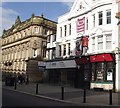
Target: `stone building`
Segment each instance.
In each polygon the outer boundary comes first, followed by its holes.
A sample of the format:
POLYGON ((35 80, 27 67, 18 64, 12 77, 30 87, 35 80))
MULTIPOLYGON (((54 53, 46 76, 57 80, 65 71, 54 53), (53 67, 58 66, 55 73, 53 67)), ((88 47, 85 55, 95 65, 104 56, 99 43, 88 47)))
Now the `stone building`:
POLYGON ((29 75, 29 79, 32 81, 40 81, 41 75, 40 69, 37 67, 38 60, 42 60, 46 58, 46 36, 52 34, 56 32, 56 22, 50 20, 45 18, 43 15, 43 14, 40 16, 35 16, 33 13, 31 17, 31 18, 28 19, 22 22, 21 21, 18 15, 17 19, 10 29, 6 30, 3 30, 2 39, 2 68, 3 76, 8 74, 12 75, 16 73, 21 74, 29 75))

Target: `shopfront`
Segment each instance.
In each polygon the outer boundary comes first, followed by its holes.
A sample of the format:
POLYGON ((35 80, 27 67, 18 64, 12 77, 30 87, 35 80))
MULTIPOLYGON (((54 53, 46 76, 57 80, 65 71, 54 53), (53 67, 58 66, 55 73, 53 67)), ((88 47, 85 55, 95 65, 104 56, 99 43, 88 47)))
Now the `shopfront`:
POLYGON ((76 77, 76 68, 77 70, 75 60, 68 60, 60 59, 62 60, 52 61, 48 61, 47 60, 46 65, 47 81, 46 82, 51 84, 58 85, 74 86, 75 81, 76 77))
POLYGON ((80 58, 76 58, 76 63, 78 68, 77 72, 77 76, 76 81, 77 79, 76 83, 76 87, 79 88, 85 88, 89 89, 90 88, 91 74, 91 69, 89 61, 89 57, 81 56, 80 58))
POLYGON ((91 68, 92 73, 91 86, 90 84, 91 89, 95 88, 99 88, 105 90, 113 89, 114 87, 114 83, 115 79, 114 81, 115 75, 115 66, 114 59, 112 55, 113 54, 96 54, 98 55, 94 55, 90 56, 91 68))

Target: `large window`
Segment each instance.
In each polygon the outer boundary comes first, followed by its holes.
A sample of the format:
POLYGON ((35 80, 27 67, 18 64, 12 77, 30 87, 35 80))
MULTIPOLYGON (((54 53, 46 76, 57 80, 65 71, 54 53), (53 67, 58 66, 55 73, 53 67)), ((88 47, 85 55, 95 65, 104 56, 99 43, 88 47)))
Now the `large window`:
POLYGON ((103 35, 99 35, 101 36, 98 36, 98 50, 102 50, 103 48, 103 35))
POLYGON ((37 57, 37 49, 33 49, 33 57, 37 57))
POLYGON ((71 35, 71 24, 69 24, 69 35, 71 35))
POLYGON ((56 58, 55 57, 55 51, 57 50, 53 49, 52 52, 52 59, 56 58))
POLYGON ((66 45, 64 45, 63 49, 64 47, 63 51, 63 55, 66 55, 66 45))
POLYGON ((108 50, 112 48, 112 35, 111 34, 107 34, 106 37, 106 49, 108 49, 108 50))
POLYGON ((48 36, 47 38, 47 42, 50 43, 50 40, 51 36, 48 36))
POLYGON ((99 19, 98 18, 99 21, 99 25, 102 25, 103 23, 103 12, 99 12, 98 14, 100 15, 98 15, 99 19))
POLYGON ((38 33, 39 31, 38 27, 34 27, 34 33, 38 33))
POLYGON ((86 20, 86 30, 88 30, 88 17, 86 20))
POLYGON ((68 55, 70 55, 70 43, 68 43, 68 55))
POLYGON ((65 25, 64 28, 64 34, 66 37, 67 33, 67 25, 65 25))
POLYGON ((113 81, 114 66, 114 63, 112 62, 101 62, 97 63, 92 63, 92 81, 96 81, 100 82, 107 81, 113 81))
POLYGON ((95 37, 93 37, 92 40, 92 51, 95 51, 95 37))
POLYGON ((109 81, 113 81, 113 74, 114 66, 113 62, 109 62, 107 63, 106 64, 106 70, 107 68, 106 73, 107 71, 106 76, 106 80, 109 81))
POLYGON ((61 45, 59 45, 59 56, 61 56, 61 45))
POLYGON ((60 27, 60 37, 62 37, 62 27, 60 27))
POLYGON ((93 27, 95 27, 95 14, 93 14, 93 27))
POLYGON ((99 81, 103 81, 104 79, 104 63, 103 62, 101 63, 97 63, 96 74, 97 75, 96 80, 99 81))
POLYGON ((56 40, 56 35, 54 33, 53 38, 53 42, 57 41, 56 40))
POLYGON ((107 10, 106 12, 107 24, 111 24, 111 10, 107 10))

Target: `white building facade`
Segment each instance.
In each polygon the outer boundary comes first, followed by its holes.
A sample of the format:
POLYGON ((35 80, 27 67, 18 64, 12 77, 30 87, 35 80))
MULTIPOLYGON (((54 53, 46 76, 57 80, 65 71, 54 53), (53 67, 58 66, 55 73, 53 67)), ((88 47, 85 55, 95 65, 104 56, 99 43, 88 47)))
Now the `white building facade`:
MULTIPOLYGON (((119 19, 115 17, 118 15, 119 17, 120 7, 120 0, 75 0, 71 9, 69 12, 63 15, 58 18, 57 32, 56 43, 56 58, 68 59, 72 59, 76 61, 76 66, 74 71, 78 71, 77 76, 80 76, 77 81, 83 83, 77 83, 77 88, 81 84, 88 86, 89 86, 90 89, 97 88, 101 88, 105 90, 107 90, 112 89, 116 91, 120 91, 120 58, 119 53, 120 43, 120 39, 119 19)), ((74 76, 73 81, 75 77, 74 76)))

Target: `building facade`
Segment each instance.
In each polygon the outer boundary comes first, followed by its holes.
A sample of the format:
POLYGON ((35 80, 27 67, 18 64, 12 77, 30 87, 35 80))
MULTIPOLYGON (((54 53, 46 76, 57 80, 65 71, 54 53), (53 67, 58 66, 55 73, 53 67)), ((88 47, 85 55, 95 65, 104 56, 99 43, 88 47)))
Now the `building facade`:
POLYGON ((18 15, 14 25, 9 29, 3 31, 2 40, 2 69, 3 75, 6 74, 6 75, 16 73, 22 74, 21 73, 29 75, 30 80, 32 81, 36 80, 40 80, 41 76, 40 71, 37 66, 38 59, 39 60, 44 60, 42 59, 46 58, 46 49, 47 35, 54 34, 52 33, 56 32, 56 22, 46 19, 43 15, 43 14, 40 16, 35 16, 33 13, 31 17, 25 21, 21 22, 21 21, 18 15))
MULTIPOLYGON (((120 61, 119 54, 120 42, 119 37, 120 39, 119 18, 120 4, 119 0, 92 0, 88 1, 84 0, 75 0, 75 1, 69 12, 63 15, 58 18, 57 30, 56 45, 56 60, 55 60, 48 62, 47 61, 46 68, 50 71, 54 71, 54 76, 56 71, 56 76, 62 75, 62 73, 66 74, 64 75, 66 82, 70 79, 75 87, 86 87, 91 89, 96 88, 101 88, 105 90, 107 90, 112 89, 116 91, 120 91, 120 79, 120 75, 119 71, 120 67, 120 61), (58 65, 57 61, 62 61, 61 65, 59 62, 59 68, 55 68, 60 71, 60 67, 64 67, 63 71, 62 72, 57 74, 57 71, 53 70, 52 67, 58 65), (68 70, 68 66, 65 62, 70 60, 72 60, 69 65, 71 66, 68 70), (72 67, 71 65, 74 65, 74 61, 75 61, 76 65, 72 67), (71 74, 70 70, 73 69, 73 70, 71 74), (58 58, 61 60, 57 60, 58 58)), ((60 77, 60 81, 62 80, 60 77)))

